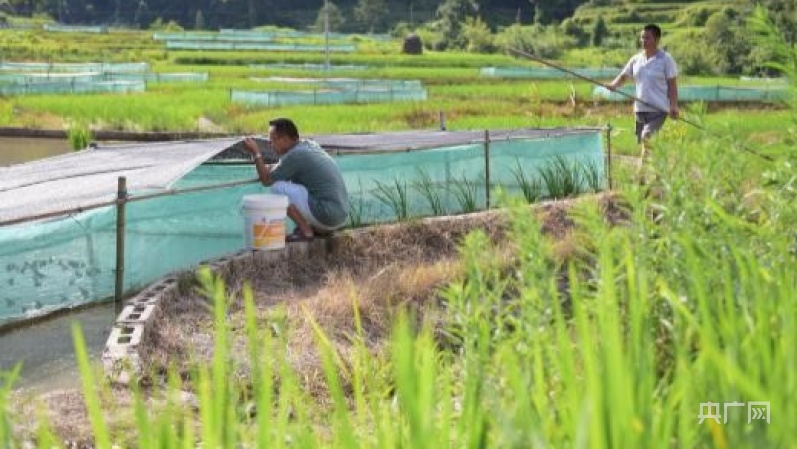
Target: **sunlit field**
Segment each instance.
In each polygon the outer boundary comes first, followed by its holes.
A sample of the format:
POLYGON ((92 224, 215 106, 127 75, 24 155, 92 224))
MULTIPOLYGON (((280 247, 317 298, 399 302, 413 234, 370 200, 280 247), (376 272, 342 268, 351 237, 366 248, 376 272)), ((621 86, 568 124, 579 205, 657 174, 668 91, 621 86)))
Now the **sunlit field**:
MULTIPOLYGON (((631 164, 617 164, 614 191, 547 205, 566 226, 552 230, 536 206, 495 191, 497 210, 463 220, 490 220, 450 244, 456 248, 432 258, 433 250, 391 254, 401 239, 443 249, 439 234, 410 219, 382 241, 374 238, 358 262, 342 268, 326 261, 283 268, 314 279, 312 285, 300 285, 276 300, 254 280, 224 278, 203 268, 187 274, 186 296, 195 298, 190 332, 211 334, 209 351, 199 351, 195 341, 184 342, 186 349, 152 366, 145 383, 114 389, 88 357, 79 327, 74 331, 89 425, 63 430, 43 413, 19 414, 13 372, 0 374, 0 447, 68 448, 66 439, 100 448, 497 448, 797 448, 797 240, 796 110, 788 104, 685 104, 684 121, 669 121, 652 142, 652 158, 641 178, 631 164)), ((0 98, 0 126, 63 128, 76 121, 97 129, 194 131, 200 118, 213 122, 225 133, 263 133, 268 119, 279 116, 294 117, 304 134, 437 129, 442 111, 449 129, 610 126, 613 150, 626 155, 637 155, 630 104, 600 103, 591 98, 592 85, 585 80, 504 80, 480 77, 479 67, 533 64, 503 55, 440 54, 400 55, 400 42, 373 44, 371 53, 335 57, 335 63, 379 67, 342 74, 290 69, 253 69, 248 64, 323 62, 323 55, 165 52, 142 35, 130 34, 129 60, 150 62, 156 72, 208 71, 208 83, 151 85, 143 94, 38 95, 0 98), (229 102, 229 88, 280 88, 280 83, 250 80, 270 76, 345 76, 421 80, 429 93, 426 102, 248 107, 229 102)), ((72 43, 76 60, 96 60, 112 55, 108 50, 78 51, 90 38, 72 43)), ((685 83, 739 85, 740 80, 688 78, 685 83)), ((29 55, 57 59, 59 49, 30 47, 29 55)), ((16 52, 35 39, 26 35, 16 52)))
MULTIPOLYGON (((127 31, 118 35, 62 34, 55 36, 44 32, 2 30, 0 36, 9 46, 7 54, 19 54, 19 61, 64 62, 147 62, 155 73, 208 73, 208 82, 148 83, 145 93, 117 94, 64 94, 9 96, 0 98, 0 125, 50 129, 65 129, 79 124, 88 128, 133 131, 203 131, 209 122, 215 132, 238 134, 262 132, 268 117, 293 116, 305 133, 373 132, 387 130, 432 129, 439 127, 441 112, 445 116, 447 129, 485 129, 489 128, 611 126, 616 129, 615 152, 634 154, 633 123, 628 103, 599 103, 592 95, 594 85, 588 81, 566 76, 559 80, 503 79, 481 76, 482 67, 540 67, 538 63, 505 55, 427 52, 419 56, 402 55, 400 41, 368 43, 365 38, 356 41, 362 50, 352 54, 330 54, 330 64, 363 68, 335 71, 278 66, 282 64, 326 64, 326 54, 305 52, 262 52, 166 51, 162 42, 153 40, 151 32, 127 31), (324 105, 248 106, 231 102, 229 90, 272 91, 313 90, 313 86, 268 79, 273 77, 419 80, 427 91, 428 100, 412 102, 324 105)), ((748 132, 760 135, 778 131, 783 106, 762 104, 753 105, 712 105, 710 111, 700 115, 706 126, 724 134, 729 117, 744 122, 748 132)), ((738 79, 685 77, 680 84, 723 85, 737 87, 751 84, 738 79)), ((593 66, 607 65, 594 54, 593 66)), ((706 110, 698 105, 693 109, 706 110)))

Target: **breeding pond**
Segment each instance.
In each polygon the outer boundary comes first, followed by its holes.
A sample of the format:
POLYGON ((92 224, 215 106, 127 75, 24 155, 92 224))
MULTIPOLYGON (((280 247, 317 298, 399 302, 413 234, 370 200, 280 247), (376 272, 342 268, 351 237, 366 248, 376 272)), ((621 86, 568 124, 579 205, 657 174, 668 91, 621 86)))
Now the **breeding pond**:
POLYGON ((74 353, 72 330, 73 322, 81 327, 89 355, 94 360, 98 361, 116 317, 114 304, 104 303, 69 312, 8 330, 0 335, 0 371, 9 371, 17 365, 21 363, 20 379, 14 384, 15 388, 29 390, 36 392, 45 392, 57 389, 78 388, 80 384, 74 353))
MULTIPOLYGON (((83 331, 88 351, 92 358, 99 358, 111 327, 115 319, 114 304, 105 303, 66 313, 40 321, 34 322, 8 330, 0 334, 0 371, 10 371, 16 364, 21 364, 20 378, 14 387, 38 391, 47 391, 63 388, 76 388, 79 384, 72 343, 71 327, 73 322, 79 323, 83 331)), ((8 166, 72 152, 66 139, 44 138, 0 137, 0 166, 8 166)))
MULTIPOLYGON (((416 131, 380 134, 318 137, 314 139, 335 157, 344 176, 351 204, 350 227, 434 215, 450 215, 482 210, 496 205, 490 193, 500 190, 518 195, 541 197, 562 195, 552 190, 568 183, 581 192, 601 190, 604 183, 603 129, 552 129, 481 132, 416 131), (557 176, 568 177, 567 183, 550 179, 557 176)), ((214 142, 182 142, 154 148, 142 144, 141 150, 153 153, 151 160, 120 163, 121 151, 110 148, 87 152, 86 158, 100 163, 96 168, 86 169, 82 159, 74 161, 72 156, 57 158, 58 168, 70 161, 69 173, 49 167, 24 167, 18 170, 0 169, 0 197, 10 205, 0 216, 36 209, 36 202, 16 201, 22 194, 48 202, 48 194, 66 203, 89 207, 81 189, 93 189, 101 182, 108 193, 114 194, 117 176, 127 176, 131 201, 126 207, 123 289, 129 294, 170 273, 192 267, 200 262, 244 249, 242 198, 245 194, 269 192, 266 188, 254 182, 255 170, 247 160, 216 159, 214 142), (182 158, 195 157, 200 149, 210 158, 178 173, 174 184, 154 189, 146 181, 136 180, 138 168, 147 167, 159 173, 169 169, 182 158), (234 182, 234 186, 185 193, 179 190, 234 182), (29 178, 8 182, 17 174, 29 178), (146 197, 154 192, 170 194, 166 196, 146 197), (48 183, 57 181, 60 188, 48 188, 48 183)), ((57 311, 107 300, 114 295, 116 272, 116 207, 111 205, 51 219, 0 226, 0 324, 19 323, 57 311)), ((71 337, 59 336, 59 341, 69 341, 68 347, 45 351, 42 359, 54 358, 56 353, 72 358, 71 337)), ((112 320, 89 315, 87 322, 103 323, 96 329, 107 337, 112 320)), ((32 350, 25 337, 25 342, 7 357, 11 362, 32 350)), ((230 141, 218 142, 220 154, 228 149, 230 141)), ((59 335, 52 328, 40 327, 43 334, 59 335)), ((0 342, 6 358, 6 342, 0 342)), ((124 152, 137 154, 128 146, 124 152)))
POLYGON ((63 154, 71 151, 68 141, 64 139, 42 138, 0 137, 0 166, 7 166, 63 154))

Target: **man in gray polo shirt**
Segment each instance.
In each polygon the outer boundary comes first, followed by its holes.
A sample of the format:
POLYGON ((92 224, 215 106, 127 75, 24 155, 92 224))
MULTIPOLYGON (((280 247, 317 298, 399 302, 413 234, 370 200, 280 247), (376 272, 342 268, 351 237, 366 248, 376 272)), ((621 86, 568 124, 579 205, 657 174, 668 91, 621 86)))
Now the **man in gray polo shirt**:
POLYGON ((677 80, 678 70, 673 58, 666 52, 658 48, 662 30, 657 25, 649 24, 644 27, 640 35, 642 51, 632 57, 621 72, 607 87, 612 90, 619 88, 630 78, 635 79, 637 101, 633 102, 636 119, 636 133, 638 142, 643 144, 642 158, 644 163, 647 140, 660 129, 668 115, 673 119, 677 119, 679 114, 677 80))
POLYGON ((259 179, 265 186, 270 186, 273 193, 285 195, 289 198, 288 215, 296 225, 294 233, 287 236, 286 241, 302 241, 311 240, 316 234, 327 233, 340 228, 346 223, 348 216, 348 195, 341 173, 334 160, 316 142, 300 139, 297 128, 292 120, 285 118, 277 118, 269 122, 269 141, 272 149, 279 157, 279 162, 273 165, 265 164, 256 143, 250 138, 244 139, 244 147, 253 156, 259 179))

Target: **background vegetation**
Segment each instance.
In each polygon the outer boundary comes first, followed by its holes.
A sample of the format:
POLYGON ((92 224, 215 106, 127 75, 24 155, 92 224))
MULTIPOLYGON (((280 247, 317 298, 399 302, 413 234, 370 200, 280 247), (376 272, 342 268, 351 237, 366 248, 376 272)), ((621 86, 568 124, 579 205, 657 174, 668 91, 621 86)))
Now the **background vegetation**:
MULTIPOLYGON (((463 17, 456 32, 448 37, 439 24, 442 16, 414 28, 428 48, 420 55, 402 54, 400 38, 385 40, 363 35, 347 35, 334 41, 357 45, 356 53, 326 55, 321 52, 208 51, 174 51, 152 38, 154 30, 110 29, 107 33, 47 32, 40 29, 12 28, 0 31, 0 55, 5 61, 94 62, 148 62, 153 72, 208 72, 209 82, 148 84, 146 93, 123 95, 42 95, 0 98, 0 126, 67 129, 79 122, 89 130, 166 131, 211 131, 229 133, 259 133, 267 119, 276 115, 295 116, 307 134, 436 128, 442 111, 446 116, 448 129, 465 129, 560 126, 613 125, 615 150, 636 152, 628 104, 595 104, 590 83, 576 79, 544 80, 505 79, 499 81, 479 74, 482 67, 536 66, 533 62, 506 55, 506 48, 517 48, 560 63, 565 67, 621 67, 636 49, 638 29, 649 19, 661 19, 665 30, 663 44, 675 54, 682 71, 679 84, 729 85, 737 87, 768 86, 765 81, 743 81, 732 73, 780 75, 791 64, 789 55, 759 44, 746 22, 753 14, 747 2, 702 2, 682 3, 616 3, 594 2, 580 5, 569 18, 556 22, 494 26, 466 8, 454 14, 463 17), (298 89, 296 83, 254 81, 270 77, 350 77, 421 80, 430 95, 427 101, 409 103, 270 107, 249 107, 230 102, 229 89, 268 90, 298 89), (279 64, 325 64, 327 60, 333 65, 365 67, 329 73, 298 67, 275 67, 279 64), (728 17, 734 18, 724 22, 731 34, 709 39, 712 18, 728 17), (737 37, 747 44, 728 47, 737 37), (702 14, 707 20, 686 25, 702 14)), ((728 106, 687 105, 687 118, 702 120, 705 115, 719 134, 735 134, 737 129, 757 129, 746 138, 771 144, 785 115, 778 105, 728 106)), ((323 35, 315 33, 297 39, 303 43, 323 45, 323 35)), ((154 28, 183 29, 177 22, 165 26, 162 20, 152 24, 154 28)), ((790 45, 788 32, 780 32, 786 46, 790 45)), ((265 31, 285 31, 270 24, 265 31)), ((402 27, 401 36, 412 28, 402 27)), ((22 24, 18 16, 10 21, 22 24)))
MULTIPOLYGON (((366 33, 391 33, 402 38, 412 31, 420 35, 428 49, 457 49, 475 52, 502 52, 510 46, 556 60, 576 48, 590 48, 614 61, 625 58, 636 46, 639 25, 648 22, 659 23, 665 31, 665 44, 687 74, 758 74, 769 70, 764 64, 777 56, 755 46, 745 28, 745 21, 758 3, 770 11, 788 43, 794 43, 797 36, 797 8, 793 2, 780 0, 712 0, 669 2, 641 2, 629 0, 553 0, 545 1, 495 0, 415 0, 410 2, 382 0, 341 0, 328 3, 331 31, 366 33)), ((98 24, 129 28, 211 30, 223 28, 285 27, 306 30, 323 31, 325 7, 321 0, 288 1, 282 0, 209 0, 188 2, 157 0, 133 2, 85 0, 1 0, 0 5, 0 23, 17 23, 22 18, 37 17, 39 22, 53 20, 68 24, 98 24)))

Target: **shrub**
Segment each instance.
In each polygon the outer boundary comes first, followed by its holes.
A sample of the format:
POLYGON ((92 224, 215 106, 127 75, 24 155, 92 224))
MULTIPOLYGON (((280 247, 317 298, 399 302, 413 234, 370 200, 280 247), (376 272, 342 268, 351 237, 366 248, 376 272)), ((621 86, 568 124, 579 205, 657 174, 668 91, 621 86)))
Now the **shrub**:
POLYGON ((480 53, 493 51, 495 47, 493 35, 485 22, 480 18, 468 17, 463 28, 463 33, 466 43, 466 48, 468 52, 476 52, 480 53))
POLYGON ((87 148, 93 139, 93 134, 87 126, 77 123, 79 124, 72 124, 67 131, 67 137, 71 147, 75 151, 87 148))
POLYGON ((589 35, 580 24, 576 21, 572 19, 566 19, 561 23, 560 27, 560 31, 566 35, 575 39, 578 45, 581 46, 585 45, 589 39, 589 35))
POLYGON ((609 36, 609 30, 603 18, 603 16, 599 16, 594 25, 591 32, 591 46, 601 46, 605 37, 609 36))
POLYGON ((531 26, 527 26, 513 25, 500 32, 496 39, 497 46, 502 49, 513 48, 535 54, 540 57, 546 58, 555 59, 561 56, 565 50, 571 49, 577 45, 577 40, 561 31, 558 26, 545 26, 536 24, 531 26))

